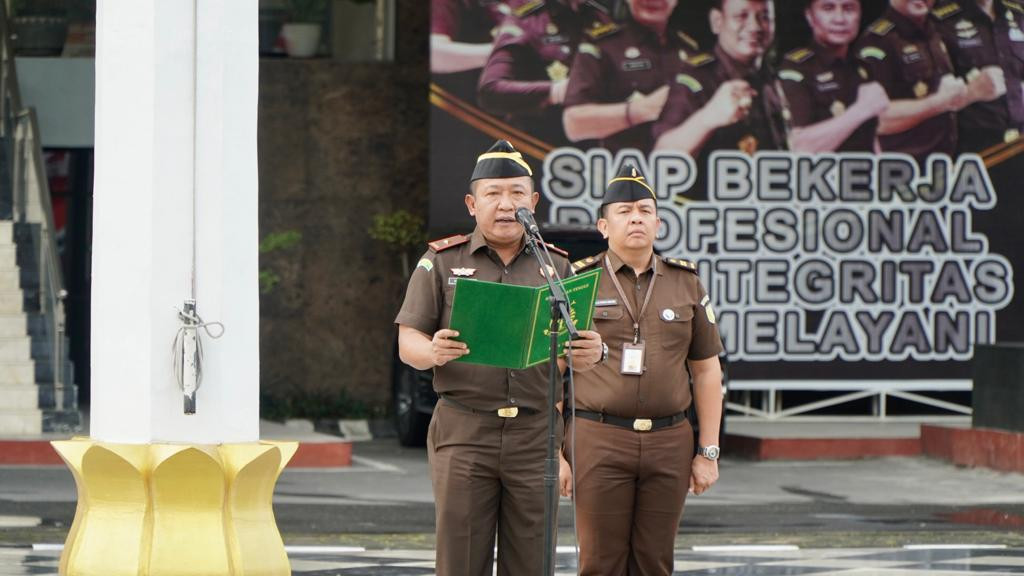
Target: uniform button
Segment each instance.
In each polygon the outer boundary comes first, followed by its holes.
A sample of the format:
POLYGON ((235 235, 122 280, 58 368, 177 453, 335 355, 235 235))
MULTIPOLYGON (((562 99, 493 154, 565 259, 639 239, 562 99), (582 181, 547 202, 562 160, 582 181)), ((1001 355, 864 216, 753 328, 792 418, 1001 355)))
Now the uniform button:
POLYGON ((510 371, 509 373, 509 377, 512 378, 516 378, 516 372, 514 371, 510 371))
POLYGON ((504 269, 504 274, 509 274, 509 269, 507 268, 504 269))
POLYGON ((509 400, 510 404, 514 405, 517 404, 517 400, 514 398, 512 398, 509 400))

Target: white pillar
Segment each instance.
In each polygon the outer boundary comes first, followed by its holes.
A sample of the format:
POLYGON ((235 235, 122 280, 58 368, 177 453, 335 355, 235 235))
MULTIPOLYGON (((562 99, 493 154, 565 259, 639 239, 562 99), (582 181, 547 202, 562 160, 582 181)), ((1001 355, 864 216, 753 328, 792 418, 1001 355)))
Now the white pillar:
POLYGON ((99 0, 97 13, 95 186, 92 266, 91 437, 99 441, 131 444, 164 443, 222 444, 258 441, 259 398, 257 174, 258 0, 198 0, 198 15, 193 0, 99 0), (203 383, 197 394, 196 415, 183 413, 183 395, 174 377, 171 348, 180 324, 176 312, 191 294, 193 189, 197 200, 197 307, 204 320, 224 322, 224 337, 214 341, 203 332, 205 355, 203 383))

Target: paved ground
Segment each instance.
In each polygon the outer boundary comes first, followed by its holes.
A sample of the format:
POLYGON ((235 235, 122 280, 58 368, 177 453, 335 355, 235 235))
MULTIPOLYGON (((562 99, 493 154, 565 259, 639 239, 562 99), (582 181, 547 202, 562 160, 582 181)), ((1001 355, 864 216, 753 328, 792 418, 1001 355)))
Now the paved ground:
MULTIPOLYGON (((889 458, 858 461, 765 462, 723 461, 721 482, 708 494, 689 499, 678 539, 678 574, 705 569, 714 574, 1024 574, 1024 475, 961 468, 924 458, 889 458), (734 551, 719 552, 693 551, 694 546, 752 545, 798 546, 801 550, 760 552, 734 551), (904 545, 998 545, 1002 549, 910 551, 904 545)), ((359 574, 430 574, 433 542, 433 505, 424 450, 399 448, 392 439, 357 444, 352 468, 328 470, 286 470, 276 486, 275 512, 287 545, 362 546, 366 552, 291 552, 296 575, 359 574)), ((61 544, 74 513, 75 489, 71 475, 61 467, 0 467, 0 574, 52 574, 56 552, 26 549, 34 544, 61 544)), ((571 509, 565 500, 560 515, 560 545, 572 545, 571 509)), ((560 568, 572 574, 572 553, 559 555, 560 568)))

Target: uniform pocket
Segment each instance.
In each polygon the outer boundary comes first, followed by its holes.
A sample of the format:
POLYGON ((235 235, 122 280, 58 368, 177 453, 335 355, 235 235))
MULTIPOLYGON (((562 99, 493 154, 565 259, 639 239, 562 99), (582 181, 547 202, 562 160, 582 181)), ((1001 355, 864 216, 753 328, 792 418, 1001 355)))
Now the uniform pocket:
POLYGON ((608 320, 622 320, 624 313, 623 307, 596 307, 593 314, 593 318, 595 321, 608 320))
POLYGON ((662 327, 662 345, 666 348, 688 347, 692 334, 692 329, 694 310, 693 306, 677 306, 659 310, 659 316, 662 327))

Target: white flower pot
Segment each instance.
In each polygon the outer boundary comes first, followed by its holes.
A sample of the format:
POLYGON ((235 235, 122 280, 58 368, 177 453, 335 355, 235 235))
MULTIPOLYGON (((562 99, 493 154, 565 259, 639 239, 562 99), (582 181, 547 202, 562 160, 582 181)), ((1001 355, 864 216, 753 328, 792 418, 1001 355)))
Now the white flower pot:
POLYGON ((316 23, 287 23, 282 26, 281 36, 284 41, 285 49, 288 55, 295 58, 308 58, 314 56, 318 50, 321 32, 321 25, 316 23))

